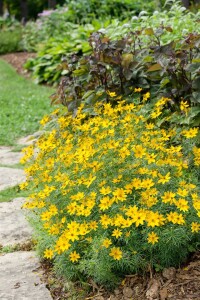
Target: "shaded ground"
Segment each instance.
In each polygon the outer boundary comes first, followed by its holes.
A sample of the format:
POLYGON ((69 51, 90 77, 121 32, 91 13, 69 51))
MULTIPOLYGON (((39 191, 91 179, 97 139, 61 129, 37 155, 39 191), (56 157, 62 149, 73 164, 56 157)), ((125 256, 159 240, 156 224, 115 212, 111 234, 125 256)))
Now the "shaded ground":
POLYGON ((23 66, 27 60, 27 59, 35 57, 37 55, 34 53, 23 52, 19 52, 17 53, 13 53, 2 55, 1 54, 0 58, 3 59, 13 66, 19 74, 24 76, 26 77, 30 77, 30 72, 29 72, 23 68, 23 66))

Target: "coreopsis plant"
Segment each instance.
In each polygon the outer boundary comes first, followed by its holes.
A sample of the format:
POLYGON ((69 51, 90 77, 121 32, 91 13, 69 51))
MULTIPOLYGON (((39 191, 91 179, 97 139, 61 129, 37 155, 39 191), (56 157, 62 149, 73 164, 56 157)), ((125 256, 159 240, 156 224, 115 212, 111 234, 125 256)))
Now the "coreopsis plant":
MULTIPOLYGON (((80 106, 75 117, 62 109, 62 112, 57 111, 42 120, 43 126, 47 121, 49 127, 54 124, 53 129, 45 133, 36 143, 37 152, 32 145, 24 150, 25 155, 22 161, 30 164, 26 167, 27 181, 21 186, 33 191, 24 207, 33 211, 33 218, 38 229, 37 234, 42 255, 46 258, 53 258, 59 270, 70 278, 76 278, 82 275, 90 277, 100 283, 114 285, 123 274, 128 274, 157 265, 161 267, 176 266, 186 258, 191 248, 196 246, 199 237, 200 225, 200 191, 198 182, 200 158, 200 149, 195 142, 198 132, 198 128, 175 128, 167 130, 161 129, 153 122, 155 115, 152 116, 152 123, 143 113, 145 102, 151 96, 146 94, 144 101, 138 104, 121 100, 114 107, 109 103, 102 103, 96 104, 92 114, 87 114, 86 109, 80 106)), ((161 98, 159 104, 165 103, 170 100, 161 98)), ((158 110, 158 103, 153 114, 158 110)))

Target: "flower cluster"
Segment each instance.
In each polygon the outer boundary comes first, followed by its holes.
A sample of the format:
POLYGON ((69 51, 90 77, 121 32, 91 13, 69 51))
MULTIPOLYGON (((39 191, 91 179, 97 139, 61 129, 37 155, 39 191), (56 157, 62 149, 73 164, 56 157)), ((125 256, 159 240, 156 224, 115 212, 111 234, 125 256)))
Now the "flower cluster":
MULTIPOLYGON (((44 231, 43 238, 48 237, 45 242, 44 257, 49 258, 63 256, 62 263, 78 266, 83 262, 99 261, 107 257, 105 268, 120 268, 118 264, 122 263, 121 268, 132 272, 142 261, 148 263, 154 262, 164 266, 173 262, 173 252, 178 253, 184 250, 188 252, 188 241, 192 242, 200 232, 200 204, 198 178, 192 170, 200 164, 200 148, 196 147, 194 139, 198 131, 197 129, 181 130, 172 129, 166 130, 158 128, 155 123, 147 121, 142 112, 143 104, 137 105, 120 101, 117 106, 112 107, 110 103, 96 106, 94 117, 89 117, 81 105, 75 118, 66 112, 58 115, 53 129, 45 134, 36 142, 37 154, 34 155, 32 146, 26 148, 23 162, 30 161, 26 169, 27 179, 26 185, 33 190, 25 207, 34 211, 39 219, 44 231)), ((155 114, 160 113, 160 107, 170 100, 163 98, 158 102, 155 114)), ((145 101, 150 96, 146 94, 145 101)))

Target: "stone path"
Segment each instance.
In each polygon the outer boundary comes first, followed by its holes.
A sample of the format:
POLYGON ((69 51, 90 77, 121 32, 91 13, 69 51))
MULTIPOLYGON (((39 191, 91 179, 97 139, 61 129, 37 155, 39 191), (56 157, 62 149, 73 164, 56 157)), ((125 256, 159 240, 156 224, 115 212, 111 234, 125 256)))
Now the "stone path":
MULTIPOLYGON (((52 300, 52 298, 49 291, 41 280, 41 273, 39 260, 34 251, 18 251, 16 252, 0 254, 0 300, 52 300)), ((32 231, 25 217, 25 213, 21 208, 26 198, 15 198, 8 202, 4 202, 0 203, 0 243, 1 247, 6 247, 11 249, 14 245, 23 243, 31 240, 32 231)), ((11 166, 18 164, 22 154, 15 152, 11 152, 12 148, 0 146, 0 190, 3 190, 9 187, 14 186, 24 181, 25 177, 23 170, 14 168, 11 168, 11 166)), ((31 141, 28 139, 27 144, 31 141)))
POLYGON ((25 175, 23 170, 19 169, 4 167, 0 167, 0 190, 3 190, 9 187, 11 187, 15 186, 21 182, 23 182, 25 179, 25 175))
POLYGON ((24 212, 25 211, 22 211, 21 207, 25 200, 25 198, 16 198, 10 202, 6 202, 0 203, 0 218, 1 222, 0 233, 0 242, 3 247, 6 246, 18 243, 23 243, 30 239, 32 232, 32 231, 25 217, 24 212))

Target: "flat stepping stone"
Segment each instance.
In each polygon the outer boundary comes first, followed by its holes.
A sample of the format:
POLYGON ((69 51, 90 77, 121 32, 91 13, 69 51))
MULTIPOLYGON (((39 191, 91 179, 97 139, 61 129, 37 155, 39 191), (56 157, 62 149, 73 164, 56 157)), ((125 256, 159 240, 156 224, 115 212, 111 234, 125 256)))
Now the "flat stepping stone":
POLYGON ((20 138, 17 142, 17 144, 27 146, 31 145, 35 142, 36 142, 38 138, 42 135, 43 132, 42 131, 38 131, 31 135, 29 135, 25 137, 20 138))
POLYGON ((40 278, 42 275, 41 271, 39 270, 40 266, 38 258, 36 258, 34 251, 28 252, 20 251, 6 254, 0 256, 0 299, 3 300, 52 300, 49 290, 46 288, 44 283, 42 283, 40 278))
POLYGON ((24 171, 20 169, 11 168, 5 167, 0 167, 0 190, 3 190, 9 187, 15 186, 24 181, 26 177, 24 171))
POLYGON ((29 224, 25 217, 25 210, 21 209, 21 207, 25 201, 25 198, 17 198, 10 202, 4 202, 0 203, 0 237, 0 244, 3 246, 14 245, 19 243, 23 243, 26 241, 31 239, 32 235, 32 229, 29 224))
POLYGON ((21 158, 23 157, 23 153, 17 152, 11 152, 12 148, 8 147, 0 146, 0 164, 3 165, 13 165, 19 163, 21 158))

